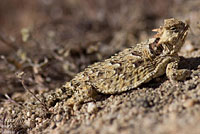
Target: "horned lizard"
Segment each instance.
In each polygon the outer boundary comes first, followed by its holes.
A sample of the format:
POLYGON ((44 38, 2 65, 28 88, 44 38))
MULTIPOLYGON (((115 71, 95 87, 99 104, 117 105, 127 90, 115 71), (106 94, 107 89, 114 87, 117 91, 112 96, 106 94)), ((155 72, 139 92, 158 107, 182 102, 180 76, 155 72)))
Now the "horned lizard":
POLYGON ((107 94, 116 94, 136 88, 142 84, 145 83, 166 73, 166 75, 169 79, 171 81, 183 80, 190 75, 190 71, 185 69, 178 69, 179 58, 178 53, 184 42, 188 32, 189 25, 183 22, 173 18, 164 20, 164 25, 157 29, 153 29, 158 33, 154 37, 144 42, 140 43, 133 47, 125 49, 112 57, 101 62, 94 63, 94 64, 89 66, 83 71, 77 74, 73 79, 62 86, 58 91, 56 96, 62 98, 66 98, 66 103, 64 104, 71 105, 86 102, 94 100, 98 93, 107 94))

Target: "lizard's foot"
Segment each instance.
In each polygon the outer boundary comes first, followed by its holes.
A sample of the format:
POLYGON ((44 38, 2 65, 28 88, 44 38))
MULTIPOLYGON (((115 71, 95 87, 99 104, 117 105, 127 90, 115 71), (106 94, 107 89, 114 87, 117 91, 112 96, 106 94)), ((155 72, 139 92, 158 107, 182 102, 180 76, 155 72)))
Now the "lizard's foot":
POLYGON ((177 70, 173 72, 173 71, 168 74, 168 78, 172 81, 182 81, 189 77, 190 77, 191 73, 191 71, 186 69, 180 69, 182 70, 177 70))
POLYGON ((187 79, 189 76, 190 78, 191 72, 192 71, 185 69, 180 69, 182 70, 177 70, 174 76, 173 74, 170 79, 170 82, 174 84, 175 83, 176 85, 177 81, 183 81, 187 79))
POLYGON ((171 62, 173 63, 168 64, 166 71, 167 76, 172 83, 174 83, 176 81, 182 81, 189 77, 191 75, 191 71, 186 69, 179 69, 178 71, 177 67, 177 63, 171 62))
POLYGON ((189 77, 190 77, 191 73, 191 71, 186 69, 180 69, 182 70, 177 70, 176 77, 174 79, 178 81, 182 81, 189 77))
POLYGON ((77 105, 81 105, 83 103, 88 102, 96 100, 95 99, 98 95, 98 93, 94 90, 77 90, 80 92, 77 92, 70 98, 65 102, 65 105, 72 106, 77 105))

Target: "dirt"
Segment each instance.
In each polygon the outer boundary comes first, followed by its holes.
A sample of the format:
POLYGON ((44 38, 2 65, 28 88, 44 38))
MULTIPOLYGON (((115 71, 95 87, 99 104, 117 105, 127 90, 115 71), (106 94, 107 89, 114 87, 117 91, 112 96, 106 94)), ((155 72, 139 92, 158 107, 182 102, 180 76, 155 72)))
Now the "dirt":
POLYGON ((200 89, 200 26, 199 22, 200 18, 200 1, 174 0, 163 1, 155 0, 117 0, 113 1, 101 0, 64 0, 60 1, 44 0, 27 1, 23 0, 18 1, 8 0, 0 2, 0 64, 0 132, 3 134, 23 133, 28 133, 32 134, 37 133, 45 134, 49 133, 62 134, 68 133, 73 134, 81 133, 111 134, 123 133, 124 134, 189 134, 196 134, 200 133, 200 89), (178 68, 184 68, 192 71, 191 77, 184 81, 180 81, 174 84, 169 81, 165 75, 128 92, 117 95, 102 95, 98 101, 84 104, 81 107, 77 106, 73 107, 66 106, 61 103, 51 104, 45 101, 49 94, 55 92, 60 86, 74 77, 79 72, 89 65, 107 58, 125 48, 132 46, 153 36, 151 30, 158 27, 163 24, 163 20, 172 17, 183 20, 190 24, 190 30, 186 41, 179 54, 182 57, 178 68))

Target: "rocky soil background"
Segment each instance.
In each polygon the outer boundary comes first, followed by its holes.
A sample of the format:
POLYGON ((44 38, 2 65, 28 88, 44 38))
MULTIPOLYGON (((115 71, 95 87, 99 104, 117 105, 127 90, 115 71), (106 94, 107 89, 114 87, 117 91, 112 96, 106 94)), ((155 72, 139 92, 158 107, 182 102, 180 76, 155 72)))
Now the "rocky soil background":
POLYGON ((36 0, 32 1, 22 0, 7 0, 5 1, 0 1, 0 131, 2 134, 27 133, 33 134, 35 133, 76 134, 80 133, 85 134, 89 133, 100 134, 115 134, 119 133, 128 134, 193 134, 200 134, 200 37, 200 0, 170 0, 166 1, 154 0, 64 0, 36 0), (45 98, 63 84, 71 79, 79 72, 89 65, 97 61, 100 61, 127 47, 134 45, 153 36, 151 30, 158 27, 163 24, 163 20, 172 17, 183 20, 190 24, 190 31, 184 46, 179 53, 181 57, 180 68, 186 68, 191 70, 192 74, 189 79, 173 84, 164 76, 145 84, 134 90, 117 95, 103 96, 99 101, 86 103, 81 107, 67 107, 59 103, 53 105, 45 102, 45 98))

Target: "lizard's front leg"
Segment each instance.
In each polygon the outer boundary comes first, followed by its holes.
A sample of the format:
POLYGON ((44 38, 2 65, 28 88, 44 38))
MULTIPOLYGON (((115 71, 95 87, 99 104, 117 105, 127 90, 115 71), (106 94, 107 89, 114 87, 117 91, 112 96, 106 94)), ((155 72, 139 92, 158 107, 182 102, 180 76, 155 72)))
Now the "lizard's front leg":
POLYGON ((92 89, 94 88, 90 85, 83 85, 79 87, 77 87, 77 88, 73 95, 72 96, 72 97, 67 100, 65 104, 68 105, 72 106, 75 105, 79 105, 79 104, 91 101, 93 101, 97 98, 98 94, 95 89, 92 89))
POLYGON ((178 69, 178 61, 180 60, 176 59, 174 60, 176 61, 171 62, 167 65, 166 72, 167 77, 168 77, 171 82, 184 80, 191 75, 191 71, 186 69, 178 69))

